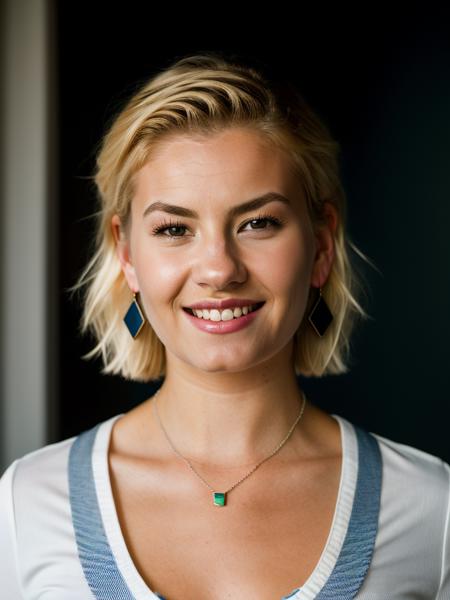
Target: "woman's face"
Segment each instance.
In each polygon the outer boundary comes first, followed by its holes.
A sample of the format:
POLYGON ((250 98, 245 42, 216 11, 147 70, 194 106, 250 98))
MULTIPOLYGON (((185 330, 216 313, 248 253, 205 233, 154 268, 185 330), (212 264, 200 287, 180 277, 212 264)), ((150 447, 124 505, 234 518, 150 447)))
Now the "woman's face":
MULTIPOLYGON (((241 371, 264 362, 287 347, 303 318, 311 285, 323 285, 331 263, 331 253, 320 254, 299 181, 286 154, 267 143, 259 133, 235 127, 207 138, 173 137, 160 143, 157 155, 137 173, 135 195, 132 202, 132 217, 129 239, 117 244, 118 255, 130 289, 140 292, 140 300, 150 324, 165 347, 167 361, 172 356, 195 368, 207 371, 241 371), (183 308, 204 300, 220 300, 226 298, 243 298, 266 302, 246 327, 227 333, 211 333, 198 329, 183 308), (274 198, 262 206, 232 215, 231 209, 270 193, 286 197, 285 203, 274 198), (181 216, 165 212, 155 203, 166 203, 197 215, 181 216)), ((112 223, 117 242, 119 218, 115 215, 112 223)))

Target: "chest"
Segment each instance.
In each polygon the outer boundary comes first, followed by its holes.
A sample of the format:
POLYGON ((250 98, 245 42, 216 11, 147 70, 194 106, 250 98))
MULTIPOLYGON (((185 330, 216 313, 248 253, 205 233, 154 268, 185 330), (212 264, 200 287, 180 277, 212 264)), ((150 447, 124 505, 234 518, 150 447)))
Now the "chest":
MULTIPOLYGON (((306 581, 319 561, 332 525, 340 481, 340 456, 300 465, 295 469, 290 465, 266 465, 259 477, 254 474, 228 493, 226 507, 214 506, 211 491, 183 465, 173 466, 173 471, 153 465, 131 463, 122 457, 112 455, 110 459, 110 475, 117 513, 128 551, 137 569, 148 587, 170 600, 216 600, 257 598, 261 600, 280 600, 306 581)), ((215 486, 214 474, 201 473, 219 491, 228 489, 243 474, 220 474, 221 483, 229 480, 229 485, 215 486)))

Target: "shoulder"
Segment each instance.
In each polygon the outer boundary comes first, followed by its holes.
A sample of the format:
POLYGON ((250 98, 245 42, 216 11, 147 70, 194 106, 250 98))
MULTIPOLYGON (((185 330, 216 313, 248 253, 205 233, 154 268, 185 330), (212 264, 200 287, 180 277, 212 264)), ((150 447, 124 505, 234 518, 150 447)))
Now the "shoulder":
POLYGON ((8 467, 0 480, 0 504, 3 510, 9 514, 11 521, 16 529, 15 534, 19 540, 26 540, 29 531, 38 532, 51 525, 50 520, 55 525, 62 515, 67 520, 69 505, 69 496, 67 476, 67 468, 69 451, 76 436, 58 442, 50 444, 28 453, 17 459, 8 467))
POLYGON ((88 590, 82 572, 75 538, 69 484, 69 464, 70 452, 76 441, 84 433, 95 429, 99 424, 76 435, 58 442, 49 444, 23 455, 10 464, 0 479, 0 556, 9 556, 12 566, 0 566, 0 581, 9 568, 17 570, 17 585, 23 586, 24 592, 20 597, 40 597, 39 591, 50 589, 62 590, 62 596, 69 597, 71 589, 75 597, 87 597, 88 590))
POLYGON ((45 477, 55 478, 64 468, 70 447, 76 436, 58 442, 46 445, 36 450, 32 451, 13 461, 4 472, 0 480, 4 485, 6 481, 12 486, 16 488, 25 484, 29 487, 39 483, 45 477))
MULTIPOLYGON (((399 490, 402 483, 414 484, 415 488, 421 485, 423 491, 428 490, 449 496, 450 490, 450 465, 440 457, 413 446, 394 440, 356 424, 341 415, 333 414, 340 422, 348 436, 364 439, 368 436, 378 443, 374 446, 380 451, 383 479, 397 482, 396 486, 399 490)), ((364 446, 358 450, 363 453, 360 457, 364 461, 364 446)), ((355 451, 359 444, 355 441, 355 451)))
MULTIPOLYGON (((72 527, 72 522, 69 479, 69 464, 70 452, 78 438, 85 438, 82 434, 92 432, 104 423, 108 424, 108 419, 71 437, 44 446, 26 454, 12 462, 0 478, 0 514, 3 513, 10 536, 21 550, 30 547, 31 539, 38 540, 45 533, 48 543, 60 544, 63 537, 70 538, 72 527)), ((108 435, 108 426, 103 429, 108 435)))
POLYGON ((45 503, 51 496, 60 497, 67 494, 68 486, 68 481, 67 477, 70 451, 76 439, 84 433, 93 431, 104 424, 108 423, 110 418, 82 431, 78 434, 55 443, 48 444, 24 455, 13 461, 4 472, 0 479, 0 490, 7 488, 13 490, 15 502, 19 504, 32 501, 31 493, 34 498, 41 497, 45 503))
POLYGON ((430 492, 442 494, 448 498, 450 487, 450 465, 441 458, 416 447, 395 441, 374 432, 370 432, 378 442, 382 457, 384 470, 387 475, 396 476, 399 485, 402 480, 422 486, 422 491, 430 490, 430 492))
POLYGON ((48 548, 50 543, 54 544, 56 535, 58 545, 61 539, 56 533, 66 535, 70 530, 71 518, 67 474, 67 460, 70 448, 76 436, 48 445, 23 455, 10 464, 0 479, 0 527, 5 534, 3 543, 15 550, 21 561, 22 569, 26 569, 31 550, 35 559, 48 548), (39 543, 39 550, 35 545, 39 543))
MULTIPOLYGON (((389 438, 378 433, 352 423, 344 419, 347 431, 361 434, 357 437, 362 440, 366 435, 377 442, 375 448, 380 457, 380 480, 381 486, 380 509, 380 524, 390 526, 382 529, 398 536, 401 530, 403 538, 411 532, 433 538, 439 546, 448 535, 450 504, 450 465, 440 457, 413 446, 389 438)), ((359 447, 357 462, 365 461, 365 446, 359 447)))
POLYGON ((372 577, 376 580, 378 571, 385 578, 388 569, 393 572, 387 577, 393 579, 400 573, 405 573, 404 580, 416 589, 439 590, 433 597, 446 599, 450 590, 450 465, 440 457, 413 446, 396 441, 370 431, 377 441, 380 450, 382 466, 381 495, 378 528, 374 558, 372 562, 372 577))
POLYGON ((440 560, 449 535, 450 487, 450 465, 439 457, 413 446, 398 442, 370 431, 378 442, 382 461, 382 474, 380 515, 381 539, 385 542, 393 536, 404 541, 405 545, 411 553, 413 547, 422 547, 424 540, 428 540, 428 551, 431 553, 435 551, 440 560))

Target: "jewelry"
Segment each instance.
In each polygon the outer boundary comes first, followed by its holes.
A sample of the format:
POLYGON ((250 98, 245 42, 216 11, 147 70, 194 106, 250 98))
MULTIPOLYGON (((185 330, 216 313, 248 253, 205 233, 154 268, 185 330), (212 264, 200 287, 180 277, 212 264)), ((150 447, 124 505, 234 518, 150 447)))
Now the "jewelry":
POLYGON ((146 321, 145 317, 137 301, 136 295, 133 291, 134 298, 124 318, 124 321, 131 335, 135 339, 138 335, 146 321))
MULTIPOLYGON (((333 319, 333 316, 322 294, 322 289, 320 286, 319 291, 319 296, 308 316, 308 320, 317 334, 322 338, 333 319)), ((136 339, 146 321, 145 317, 137 301, 136 293, 133 293, 134 298, 123 320, 133 338, 136 339)))
POLYGON ((162 424, 159 414, 156 401, 156 397, 160 390, 159 388, 153 397, 154 401, 153 402, 158 420, 161 427, 170 445, 176 454, 185 461, 193 472, 213 493, 213 501, 216 506, 226 506, 226 495, 238 485, 251 475, 259 466, 277 453, 283 446, 286 443, 303 414, 306 403, 306 397, 302 390, 303 400, 299 414, 296 420, 286 436, 270 455, 263 459, 255 466, 243 477, 226 491, 222 492, 217 492, 194 468, 188 459, 181 455, 175 448, 162 424))
POLYGON ((319 295, 313 307, 308 316, 309 321, 318 336, 322 337, 333 319, 333 316, 322 294, 322 289, 323 288, 319 287, 319 295))

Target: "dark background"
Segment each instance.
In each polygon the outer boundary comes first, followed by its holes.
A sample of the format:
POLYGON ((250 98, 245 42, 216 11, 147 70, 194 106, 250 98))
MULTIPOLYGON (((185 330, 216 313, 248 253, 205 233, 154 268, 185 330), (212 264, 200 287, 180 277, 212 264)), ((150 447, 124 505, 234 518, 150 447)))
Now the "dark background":
POLYGON ((301 377, 301 385, 312 402, 382 436, 419 448, 450 461, 449 419, 450 247, 448 232, 450 220, 450 51, 448 10, 441 6, 409 4, 407 14, 390 4, 365 7, 364 14, 348 7, 347 12, 321 4, 316 14, 299 3, 295 17, 286 9, 271 7, 271 13, 246 16, 228 7, 214 16, 198 7, 185 15, 155 9, 155 3, 55 2, 57 41, 58 130, 59 292, 59 419, 58 440, 70 437, 117 413, 125 412, 152 394, 157 386, 134 383, 117 377, 100 375, 100 360, 87 362, 80 357, 93 347, 93 341, 80 336, 77 330, 82 308, 69 299, 66 289, 74 284, 89 257, 88 249, 94 230, 91 215, 96 209, 94 188, 88 178, 93 172, 95 151, 109 119, 132 92, 137 81, 148 78, 183 54, 205 50, 232 51, 267 62, 280 74, 291 78, 329 127, 342 149, 342 176, 349 203, 349 231, 352 241, 374 261, 380 273, 359 261, 371 291, 365 307, 373 319, 362 323, 353 338, 353 366, 349 374, 318 379, 301 377))

